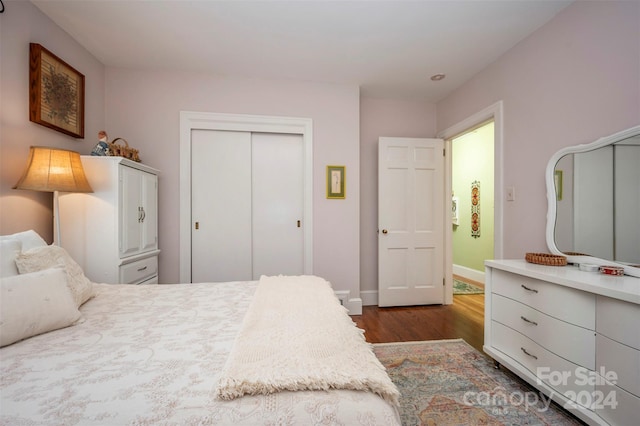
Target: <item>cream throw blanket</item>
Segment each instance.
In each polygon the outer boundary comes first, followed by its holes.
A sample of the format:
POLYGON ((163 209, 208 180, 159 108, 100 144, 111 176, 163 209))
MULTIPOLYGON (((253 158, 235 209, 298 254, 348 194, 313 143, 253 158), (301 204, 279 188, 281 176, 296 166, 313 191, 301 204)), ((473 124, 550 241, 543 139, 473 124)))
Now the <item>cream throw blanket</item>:
POLYGON ((340 304, 329 283, 323 279, 313 276, 288 276, 268 277, 262 276, 219 381, 216 396, 222 399, 232 399, 247 394, 253 395, 285 391, 344 389, 371 391, 397 406, 399 393, 364 337, 364 332, 357 327, 340 304))

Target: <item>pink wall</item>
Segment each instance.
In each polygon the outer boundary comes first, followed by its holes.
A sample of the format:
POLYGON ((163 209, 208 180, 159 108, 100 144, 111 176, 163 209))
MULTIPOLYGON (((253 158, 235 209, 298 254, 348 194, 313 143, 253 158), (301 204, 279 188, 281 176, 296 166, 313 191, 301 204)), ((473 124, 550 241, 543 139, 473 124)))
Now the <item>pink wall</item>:
POLYGON ((365 304, 374 303, 377 298, 375 294, 378 289, 378 253, 377 249, 378 205, 378 137, 435 137, 435 104, 422 102, 367 98, 361 98, 360 103, 360 175, 361 179, 360 208, 360 265, 361 287, 365 304))
POLYGON ((314 190, 313 202, 314 240, 313 272, 327 279, 339 290, 351 290, 351 297, 359 297, 360 274, 359 227, 360 166, 359 151, 359 90, 357 86, 333 85, 302 82, 228 78, 209 74, 137 71, 109 68, 106 72, 106 124, 110 137, 123 137, 139 150, 143 162, 160 170, 159 189, 160 279, 162 283, 179 282, 179 112, 188 111, 248 114, 312 118, 313 122, 314 190), (345 200, 326 200, 325 195, 325 168, 327 164, 346 165, 347 196, 345 200))
POLYGON ((437 104, 437 131, 446 129, 499 100, 504 100, 504 185, 516 187, 516 202, 504 202, 504 258, 522 258, 526 252, 546 251, 545 232, 547 206, 544 173, 549 157, 562 147, 589 142, 640 123, 640 2, 618 2, 576 2, 558 14, 555 18, 449 96, 437 104))
POLYGON ((97 133, 104 125, 104 66, 28 1, 5 1, 5 11, 0 17, 0 171, 1 178, 0 195, 0 234, 8 234, 31 228, 35 230, 51 243, 52 239, 52 194, 12 189, 22 174, 31 145, 50 146, 78 151, 82 154, 89 153, 97 141, 97 133), (85 75, 85 139, 76 139, 29 121, 29 46, 31 42, 42 45, 85 75))
POLYGON ((545 251, 546 198, 543 174, 548 158, 561 147, 589 141, 640 123, 640 2, 577 2, 434 107, 428 103, 359 98, 359 87, 313 83, 239 79, 203 74, 105 69, 96 59, 28 2, 5 1, 6 11, 0 15, 1 30, 0 167, 2 182, 0 189, 0 234, 33 228, 51 241, 51 195, 11 189, 21 174, 30 145, 49 145, 90 153, 98 131, 105 127, 112 137, 124 137, 140 150, 143 161, 160 170, 160 212, 161 282, 177 282, 179 275, 179 114, 181 110, 308 117, 314 121, 314 270, 342 290, 351 290, 351 297, 357 297, 361 286, 365 293, 377 290, 377 137, 382 136, 431 137, 501 99, 504 103, 504 186, 516 186, 516 201, 505 203, 505 257, 522 257, 526 251, 545 251), (28 121, 28 42, 39 42, 86 75, 86 139, 80 141, 28 121), (347 165, 347 200, 325 200, 324 177, 326 164, 347 165))

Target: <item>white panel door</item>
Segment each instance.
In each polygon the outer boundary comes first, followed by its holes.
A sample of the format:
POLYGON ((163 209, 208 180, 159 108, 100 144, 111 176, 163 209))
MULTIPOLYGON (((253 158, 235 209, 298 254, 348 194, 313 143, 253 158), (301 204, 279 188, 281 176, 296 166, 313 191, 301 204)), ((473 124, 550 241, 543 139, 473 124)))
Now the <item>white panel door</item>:
POLYGON ((390 138, 379 138, 379 232, 378 236, 379 254, 379 283, 378 306, 399 306, 433 304, 442 304, 444 299, 444 153, 444 141, 439 139, 390 138))
POLYGON ((252 249, 251 220, 251 133, 208 130, 193 130, 191 139, 192 207, 192 255, 191 282, 214 282, 252 279, 251 253, 252 249))
POLYGON ((252 173, 253 275, 253 279, 259 279, 261 275, 299 275, 303 273, 304 242, 302 229, 304 184, 303 167, 303 143, 302 136, 293 134, 252 133, 252 173))

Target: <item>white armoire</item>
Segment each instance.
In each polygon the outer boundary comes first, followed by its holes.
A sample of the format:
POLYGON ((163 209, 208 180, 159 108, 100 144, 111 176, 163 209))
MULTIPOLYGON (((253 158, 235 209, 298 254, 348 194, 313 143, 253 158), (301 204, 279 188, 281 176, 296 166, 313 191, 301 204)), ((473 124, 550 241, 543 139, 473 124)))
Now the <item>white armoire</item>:
POLYGON ((91 281, 99 283, 158 284, 158 218, 157 195, 158 171, 148 166, 119 157, 82 156, 82 162, 88 180, 93 189, 94 193, 61 193, 59 197, 61 245, 82 268, 91 281))

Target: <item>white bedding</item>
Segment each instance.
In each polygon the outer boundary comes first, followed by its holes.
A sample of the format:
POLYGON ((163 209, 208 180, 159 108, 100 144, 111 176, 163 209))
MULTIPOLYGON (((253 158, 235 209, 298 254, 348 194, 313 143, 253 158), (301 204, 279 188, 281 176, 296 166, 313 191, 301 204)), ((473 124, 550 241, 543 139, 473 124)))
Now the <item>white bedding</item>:
POLYGON ((256 282, 233 282, 229 283, 162 285, 157 286, 95 285, 97 295, 81 307, 82 323, 28 339, 0 349, 0 425, 38 424, 165 425, 172 424, 261 425, 290 424, 399 425, 396 408, 373 393, 347 390, 282 392, 269 395, 246 396, 227 402, 214 397, 218 377, 230 351, 256 287, 256 282))

